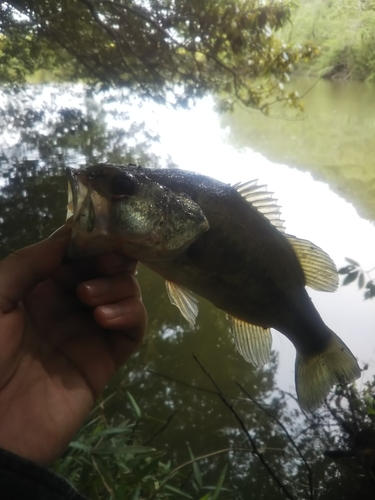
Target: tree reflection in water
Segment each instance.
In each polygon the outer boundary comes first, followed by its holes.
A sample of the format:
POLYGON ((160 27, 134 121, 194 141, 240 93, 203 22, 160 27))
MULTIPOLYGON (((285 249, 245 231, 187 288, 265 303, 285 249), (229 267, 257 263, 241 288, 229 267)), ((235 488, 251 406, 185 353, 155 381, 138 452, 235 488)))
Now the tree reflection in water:
MULTIPOLYGON (((133 393, 142 413, 139 423, 145 443, 165 450, 176 463, 190 459, 187 441, 196 456, 230 448, 230 452, 221 453, 200 462, 207 482, 215 483, 218 472, 225 462, 230 464, 228 484, 231 489, 230 498, 277 500, 287 496, 261 462, 260 454, 290 494, 290 498, 374 498, 373 466, 359 463, 356 456, 347 469, 323 455, 324 449, 351 446, 341 422, 357 422, 353 437, 365 424, 370 431, 372 423, 365 411, 354 413, 343 403, 352 396, 342 393, 332 397, 331 405, 313 417, 304 416, 290 396, 277 391, 275 379, 277 356, 273 354, 270 362, 264 367, 254 367, 246 363, 235 349, 224 314, 201 299, 197 327, 190 328, 176 308, 169 304, 163 280, 141 266, 138 275, 149 316, 147 339, 141 349, 115 377, 105 392, 116 393, 107 411, 115 418, 117 414, 130 415, 126 391, 133 393), (253 398, 263 403, 276 419, 272 419, 246 396, 236 383, 240 383, 253 398), (311 468, 306 465, 277 421, 285 424, 311 468), (215 387, 193 358, 194 353, 225 395, 227 406, 215 387), (249 437, 241 428, 240 420, 255 441, 259 455, 254 453, 249 437), (311 490, 311 476, 315 488, 311 490)), ((0 219, 1 257, 15 249, 35 242, 48 235, 64 222, 66 202, 65 167, 107 161, 122 163, 135 162, 148 166, 173 164, 169 158, 159 158, 152 150, 158 138, 144 123, 133 123, 126 105, 114 106, 117 97, 108 93, 96 98, 79 85, 65 87, 51 85, 21 89, 5 89, 0 97, 0 131, 2 138, 0 145, 0 219)))

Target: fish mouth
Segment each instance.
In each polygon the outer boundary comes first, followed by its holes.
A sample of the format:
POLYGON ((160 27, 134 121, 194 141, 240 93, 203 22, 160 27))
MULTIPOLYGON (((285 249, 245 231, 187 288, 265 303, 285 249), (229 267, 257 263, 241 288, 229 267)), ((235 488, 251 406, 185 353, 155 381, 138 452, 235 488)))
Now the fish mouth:
POLYGON ((88 195, 87 178, 80 170, 67 167, 66 170, 66 174, 68 178, 68 194, 67 217, 65 218, 69 219, 73 216, 73 224, 77 218, 81 208, 85 200, 88 195))
POLYGON ((131 257, 133 244, 137 249, 139 244, 149 246, 159 240, 153 234, 149 234, 141 236, 133 236, 126 234, 119 236, 114 227, 111 226, 111 205, 112 201, 98 193, 93 187, 89 176, 86 171, 69 167, 65 169, 68 180, 68 195, 67 218, 72 225, 72 234, 67 253, 70 258, 74 259, 78 259, 114 250, 119 250, 126 244, 131 257))
POLYGON ((108 201, 92 188, 90 181, 86 173, 82 170, 67 167, 66 174, 68 178, 68 194, 67 217, 72 223, 72 235, 68 250, 69 257, 74 258, 79 258, 97 254, 114 249, 116 245, 108 238, 109 230, 108 226, 109 216, 109 208, 108 201))

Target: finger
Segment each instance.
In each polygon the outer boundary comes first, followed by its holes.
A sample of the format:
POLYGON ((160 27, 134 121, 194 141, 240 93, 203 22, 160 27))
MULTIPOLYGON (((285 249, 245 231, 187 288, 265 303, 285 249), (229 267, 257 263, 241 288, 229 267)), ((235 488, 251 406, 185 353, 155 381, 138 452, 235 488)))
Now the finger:
POLYGON ((98 276, 110 276, 114 274, 125 273, 134 275, 136 270, 137 261, 127 257, 117 252, 108 252, 97 256, 77 260, 61 267, 55 277, 56 282, 65 289, 72 290, 76 288, 80 282, 85 281, 98 276))
POLYGON ((64 226, 49 238, 29 247, 26 247, 11 254, 0 262, 0 310, 4 313, 10 312, 16 305, 21 300, 39 283, 54 274, 57 270, 68 245, 70 237, 71 229, 69 226, 64 226))
POLYGON ((77 290, 77 295, 84 304, 93 307, 95 307, 100 305, 113 303, 132 296, 140 297, 141 293, 140 288, 135 278, 126 273, 121 274, 105 278, 100 278, 93 280, 87 281, 78 285, 77 290))
POLYGON ((147 324, 147 314, 144 306, 140 299, 135 297, 132 297, 117 303, 98 307, 94 311, 94 317, 97 323, 103 328, 110 330, 107 337, 111 355, 115 363, 117 368, 124 364, 131 356, 138 347, 142 340, 146 330, 147 324))
POLYGON ((108 252, 100 255, 95 258, 96 264, 96 268, 97 272, 101 275, 109 275, 116 274, 124 272, 134 275, 136 270, 137 261, 118 252, 112 251, 114 252, 108 252))

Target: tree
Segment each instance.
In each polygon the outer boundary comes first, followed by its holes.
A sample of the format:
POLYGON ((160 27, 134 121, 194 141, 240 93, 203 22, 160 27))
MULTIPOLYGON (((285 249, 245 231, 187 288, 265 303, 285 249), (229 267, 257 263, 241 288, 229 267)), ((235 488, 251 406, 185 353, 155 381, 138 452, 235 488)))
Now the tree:
POLYGON ((295 64, 301 59, 310 59, 316 51, 310 43, 297 46, 285 43, 276 36, 277 32, 290 21, 296 4, 276 1, 240 0, 153 0, 146 2, 139 0, 24 0, 0 2, 0 82, 21 82, 38 69, 49 69, 55 77, 70 80, 85 80, 106 87, 112 85, 125 87, 132 93, 164 103, 169 102, 176 105, 188 106, 192 100, 210 92, 220 96, 220 108, 230 109, 236 100, 267 113, 269 104, 276 100, 283 100, 298 107, 298 95, 294 92, 285 92, 283 82, 288 81, 295 64))

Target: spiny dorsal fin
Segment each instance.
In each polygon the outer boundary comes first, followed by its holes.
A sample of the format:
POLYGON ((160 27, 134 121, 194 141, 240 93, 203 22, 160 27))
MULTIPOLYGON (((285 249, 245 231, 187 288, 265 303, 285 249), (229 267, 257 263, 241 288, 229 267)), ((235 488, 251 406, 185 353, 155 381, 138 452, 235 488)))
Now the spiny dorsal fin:
POLYGON ((243 183, 239 182, 232 186, 250 203, 272 223, 279 231, 284 233, 286 229, 282 226, 284 222, 281 218, 281 209, 277 202, 277 200, 272 197, 273 193, 269 192, 266 185, 257 185, 257 179, 243 183))
POLYGON ((309 241, 296 238, 295 236, 289 235, 285 235, 292 246, 298 258, 305 275, 306 285, 314 289, 319 291, 334 292, 338 286, 338 275, 336 267, 329 255, 320 248, 309 241))
POLYGON ((166 280, 166 287, 168 295, 170 300, 173 305, 177 306, 181 313, 191 326, 194 326, 198 312, 198 300, 190 290, 173 282, 166 280))
POLYGON ((269 328, 265 329, 262 327, 250 324, 228 315, 227 317, 230 321, 231 325, 231 330, 234 336, 236 347, 245 360, 257 366, 265 364, 268 360, 271 352, 272 338, 271 333, 269 328))

